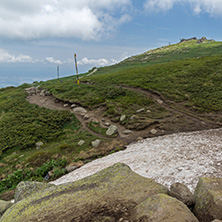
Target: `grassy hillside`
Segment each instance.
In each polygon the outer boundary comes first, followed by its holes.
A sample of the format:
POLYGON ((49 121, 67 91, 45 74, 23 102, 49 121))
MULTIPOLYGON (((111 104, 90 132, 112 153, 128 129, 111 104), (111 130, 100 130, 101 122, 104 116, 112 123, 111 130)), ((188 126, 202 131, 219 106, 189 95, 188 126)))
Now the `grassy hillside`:
POLYGON ((127 69, 139 67, 147 66, 155 64, 166 63, 173 61, 184 60, 184 59, 197 58, 208 56, 217 55, 222 55, 222 43, 214 41, 206 41, 200 44, 199 45, 195 39, 190 41, 184 42, 176 44, 166 46, 152 50, 146 52, 142 54, 128 58, 121 62, 117 64, 112 66, 99 68, 95 75, 104 74, 108 74, 114 72, 121 71, 127 69))
POLYGON ((191 107, 200 112, 222 111, 222 56, 209 56, 201 58, 188 59, 177 61, 140 67, 136 68, 132 68, 107 74, 89 77, 84 80, 96 83, 102 83, 138 87, 144 89, 151 89, 159 92, 168 98, 176 102, 184 102, 185 107, 191 107))
POLYGON ((17 88, 11 87, 0 89, 0 163, 0 194, 7 190, 14 189, 18 182, 25 180, 37 180, 42 181, 43 179, 50 170, 54 169, 54 173, 51 179, 53 179, 64 174, 65 173, 64 166, 70 162, 75 160, 77 155, 82 151, 89 149, 91 141, 96 139, 96 137, 83 130, 80 130, 81 125, 74 115, 67 111, 60 111, 41 108, 35 105, 30 104, 26 101, 27 93, 23 90, 31 85, 25 84, 17 88), (35 144, 40 141, 44 143, 43 147, 40 149, 36 149, 35 144), (84 145, 80 147, 76 144, 83 139, 86 141, 84 145))
MULTIPOLYGON (((65 102, 74 103, 81 105, 89 110, 100 111, 103 117, 126 129, 133 130, 135 135, 146 137, 154 136, 150 131, 155 128, 159 135, 177 132, 222 127, 222 43, 207 40, 199 45, 195 39, 187 42, 162 47, 127 59, 113 66, 98 68, 96 72, 90 75, 91 71, 81 75, 81 85, 77 85, 73 76, 62 78, 60 82, 53 80, 34 84, 50 91, 54 97, 65 102), (122 115, 126 117, 123 121, 119 121, 122 115)), ((42 180, 49 170, 55 169, 53 179, 65 173, 64 166, 71 162, 82 160, 86 162, 101 155, 105 155, 104 151, 99 151, 92 148, 91 142, 97 138, 81 128, 80 123, 71 112, 50 110, 29 104, 25 99, 27 95, 24 89, 31 86, 26 84, 16 88, 12 87, 0 89, 0 170, 1 176, 0 193, 14 188, 20 180, 42 180), (36 150, 35 143, 40 141, 44 142, 44 146, 40 150, 36 150), (85 145, 77 146, 80 140, 86 140, 85 145)), ((95 123, 89 122, 89 128, 93 131, 99 133, 104 136, 104 129, 99 128, 95 123)), ((111 140, 104 139, 104 147, 107 147, 111 140)), ((120 149, 117 144, 116 149, 120 149)))
POLYGON ((113 66, 99 68, 97 72, 89 76, 85 75, 80 81, 92 83, 89 85, 82 85, 76 89, 73 77, 64 78, 63 84, 59 84, 55 81, 49 81, 41 85, 51 91, 55 96, 68 101, 76 101, 87 107, 95 105, 99 106, 105 103, 109 106, 110 103, 124 106, 124 112, 128 112, 126 106, 133 104, 138 107, 147 104, 141 96, 131 92, 120 88, 116 89, 116 86, 127 86, 156 91, 160 93, 167 98, 176 102, 184 102, 184 107, 192 109, 201 113, 207 113, 222 110, 222 95, 221 91, 222 87, 222 43, 207 40, 199 45, 196 40, 189 41, 163 47, 129 58, 113 66), (125 98, 123 95, 124 93, 128 95, 125 98), (115 95, 111 95, 113 90, 115 95))

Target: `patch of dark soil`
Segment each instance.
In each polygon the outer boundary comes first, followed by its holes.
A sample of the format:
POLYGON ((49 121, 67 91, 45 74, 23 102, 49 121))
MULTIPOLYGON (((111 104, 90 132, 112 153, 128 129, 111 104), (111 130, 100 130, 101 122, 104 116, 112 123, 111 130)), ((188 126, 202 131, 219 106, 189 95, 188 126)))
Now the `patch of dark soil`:
POLYGON ((1 200, 9 201, 13 199, 14 199, 15 190, 10 190, 8 191, 7 191, 1 194, 0 197, 1 200))

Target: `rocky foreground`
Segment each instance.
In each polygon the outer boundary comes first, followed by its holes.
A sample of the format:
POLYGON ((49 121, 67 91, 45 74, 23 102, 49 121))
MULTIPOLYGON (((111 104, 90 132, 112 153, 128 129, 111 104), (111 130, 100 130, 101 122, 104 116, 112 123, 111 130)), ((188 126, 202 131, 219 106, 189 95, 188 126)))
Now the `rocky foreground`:
POLYGON ((141 176, 132 171, 126 164, 118 163, 95 174, 80 180, 56 186, 52 184, 39 183, 35 182, 21 182, 17 187, 15 197, 15 204, 10 207, 11 203, 5 202, 0 202, 1 207, 0 212, 2 213, 7 209, 0 220, 2 222, 33 222, 37 221, 70 222, 91 222, 115 222, 119 221, 132 222, 199 222, 210 222, 214 220, 214 222, 222 220, 222 178, 201 178, 198 183, 193 196, 185 185, 177 183, 173 184, 170 189, 150 179, 141 176))

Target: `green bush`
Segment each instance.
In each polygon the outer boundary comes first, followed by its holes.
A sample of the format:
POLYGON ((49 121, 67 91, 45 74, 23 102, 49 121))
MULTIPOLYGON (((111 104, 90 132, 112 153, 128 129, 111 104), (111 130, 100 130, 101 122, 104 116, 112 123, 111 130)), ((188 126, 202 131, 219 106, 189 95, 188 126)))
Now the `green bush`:
POLYGON ((1 180, 0 185, 0 193, 2 193, 4 191, 11 189, 15 189, 18 183, 22 181, 25 181, 31 178, 33 174, 32 174, 31 170, 27 169, 23 170, 18 170, 13 173, 14 174, 9 175, 5 178, 1 180))
MULTIPOLYGON (((23 89, 17 88, 6 88, 4 91, 0 92, 0 152, 15 147, 19 147, 23 149, 35 146, 35 143, 40 141, 44 142, 48 142, 54 140, 60 136, 63 132, 63 128, 67 122, 71 122, 74 117, 72 114, 67 111, 63 111, 51 110, 43 108, 40 108, 35 105, 31 105, 25 100, 26 94, 23 89)), ((77 122, 73 122, 74 126, 79 124, 77 122)))
POLYGON ((65 174, 66 172, 67 171, 63 168, 66 166, 67 162, 67 160, 65 159, 59 159, 57 160, 51 160, 46 163, 45 163, 40 167, 39 167, 35 170, 26 169, 22 170, 18 170, 13 173, 14 174, 9 175, 5 178, 0 181, 0 193, 11 189, 15 189, 18 183, 22 182, 20 181, 25 181, 34 179, 35 180, 42 181, 49 171, 55 168, 55 170, 53 176, 49 179, 54 179, 65 174))

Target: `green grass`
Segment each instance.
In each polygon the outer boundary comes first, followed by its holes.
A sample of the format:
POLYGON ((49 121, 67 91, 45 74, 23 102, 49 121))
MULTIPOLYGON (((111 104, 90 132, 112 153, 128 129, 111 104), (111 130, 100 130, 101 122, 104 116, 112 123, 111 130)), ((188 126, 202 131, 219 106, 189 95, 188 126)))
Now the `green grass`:
MULTIPOLYGON (((97 138, 85 131, 80 131, 80 123, 73 114, 67 111, 59 111, 40 108, 38 106, 28 103, 25 99, 27 95, 24 89, 31 86, 26 84, 16 88, 11 87, 0 89, 0 167, 0 177, 1 179, 5 178, 4 185, 0 184, 1 189, 0 193, 8 189, 14 189, 17 183, 23 180, 27 180, 31 179, 42 180, 42 178, 34 173, 36 169, 41 168, 46 163, 52 161, 57 161, 60 159, 67 159, 68 163, 72 161, 81 152, 92 148, 90 143, 97 138), (37 150, 35 147, 35 143, 40 141, 44 142, 44 146, 37 150), (83 139, 87 142, 82 146, 77 146, 78 142, 83 139)), ((66 172, 61 168, 56 169, 54 178, 66 172)))
MULTIPOLYGON (((62 78, 60 84, 56 79, 45 82, 36 83, 50 91, 56 98, 83 106, 93 110, 99 107, 103 110, 103 117, 108 117, 114 122, 119 121, 121 115, 126 115, 126 120, 122 123, 126 128, 135 129, 144 129, 151 123, 156 123, 173 115, 152 99, 138 92, 124 88, 124 86, 156 91, 173 102, 176 108, 178 103, 183 110, 189 109, 194 114, 204 114, 221 113, 222 109, 222 42, 206 42, 198 45, 195 40, 182 43, 161 47, 127 59, 113 66, 99 68, 93 75, 87 76, 92 70, 81 75, 81 84, 77 86, 75 76, 62 78), (139 108, 146 108, 143 113, 136 113, 139 108), (129 119, 132 115, 136 116, 134 120, 129 119)), ((32 179, 42 180, 42 176, 35 172, 46 169, 52 162, 66 159, 68 163, 78 159, 80 152, 91 150, 91 142, 98 138, 85 131, 81 131, 79 122, 74 115, 65 111, 55 111, 37 107, 28 103, 25 99, 27 95, 24 90, 31 85, 25 84, 17 88, 11 87, 0 89, 0 166, 1 179, 6 178, 5 184, 12 184, 2 190, 13 189, 20 180, 32 179), (39 150, 35 150, 35 143, 40 141, 44 142, 44 146, 39 150), (78 146, 79 140, 85 140, 85 145, 78 146), (29 177, 24 176, 25 171, 29 177)), ((104 135, 106 130, 91 122, 89 126, 93 131, 104 135)), ((65 170, 62 167, 55 169, 55 176, 63 174, 65 170)))
MULTIPOLYGON (((118 121, 121 115, 125 114, 129 120, 131 115, 134 115, 138 109, 146 107, 154 110, 160 110, 160 106, 157 104, 155 104, 153 100, 136 92, 120 87, 116 84, 110 84, 111 79, 109 80, 102 81, 103 76, 98 76, 99 80, 94 81, 94 84, 87 84, 83 83, 78 86, 74 84, 72 80, 61 83, 59 83, 56 81, 48 81, 42 84, 41 86, 46 88, 57 98, 74 103, 80 104, 82 106, 87 108, 92 109, 99 107, 104 107, 103 115, 108 117, 114 122, 118 121)), ((167 115, 167 111, 161 108, 162 116, 167 115)), ((151 113, 155 116, 155 111, 151 113)))
POLYGON ((0 181, 0 194, 5 191, 15 189, 18 183, 22 181, 32 180, 39 181, 43 181, 45 177, 49 171, 52 171, 53 175, 52 175, 51 179, 55 179, 65 174, 66 172, 67 171, 63 168, 66 166, 67 160, 63 159, 60 159, 56 160, 51 160, 43 164, 39 167, 34 170, 32 170, 28 168, 24 170, 20 170, 20 169, 14 172, 13 174, 9 175, 5 178, 0 181))
MULTIPOLYGON (((0 152, 14 147, 18 147, 22 149, 34 147, 35 143, 41 141, 45 143, 54 140, 62 134, 64 125, 69 122, 74 118, 76 118, 66 111, 58 111, 50 110, 43 108, 39 108, 35 105, 31 105, 25 100, 26 94, 22 87, 14 89, 6 89, 0 92, 0 129, 1 127, 0 136, 0 152)), ((75 125, 79 125, 75 119, 75 125)))
POLYGON ((171 45, 162 47, 152 50, 146 52, 142 54, 128 58, 121 62, 112 66, 104 67, 99 68, 97 72, 93 75, 100 75, 123 71, 127 69, 136 68, 158 64, 167 63, 173 61, 178 61, 186 59, 196 58, 200 57, 216 55, 222 55, 222 43, 214 41, 207 41, 201 44, 197 44, 197 40, 192 40, 190 41, 171 45))
POLYGON ((113 73, 88 77, 86 80, 99 84, 103 83, 117 85, 123 85, 142 88, 143 89, 151 89, 160 92, 165 96, 177 102, 185 102, 187 107, 193 107, 201 112, 222 111, 222 56, 210 56, 197 59, 189 59, 180 61, 176 61, 149 66, 127 69, 123 71, 113 72, 113 73))
POLYGON ((100 123, 98 122, 90 121, 88 124, 88 126, 91 130, 104 136, 106 136, 106 133, 107 129, 105 128, 100 127, 100 123))

